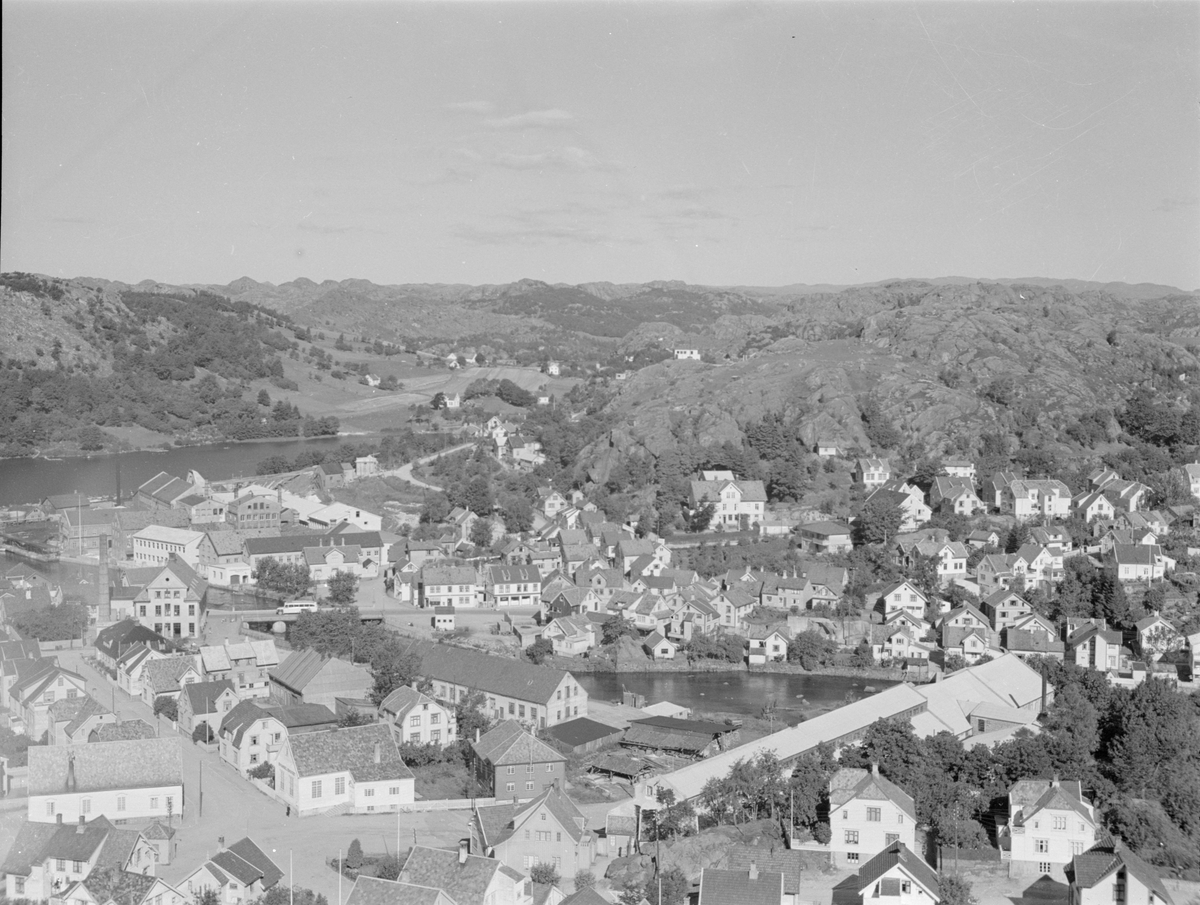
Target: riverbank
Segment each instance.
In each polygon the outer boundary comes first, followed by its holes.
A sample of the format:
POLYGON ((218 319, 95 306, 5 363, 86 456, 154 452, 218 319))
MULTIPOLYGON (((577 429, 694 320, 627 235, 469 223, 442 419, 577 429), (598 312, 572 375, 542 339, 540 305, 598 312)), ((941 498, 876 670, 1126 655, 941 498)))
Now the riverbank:
POLYGON ((652 661, 613 660, 609 658, 581 658, 549 657, 544 661, 544 665, 582 675, 675 674, 745 673, 750 674, 809 676, 823 676, 858 679, 876 679, 898 683, 904 679, 902 670, 881 667, 844 667, 832 666, 806 669, 798 663, 775 663, 756 665, 715 660, 690 660, 684 659, 652 661))

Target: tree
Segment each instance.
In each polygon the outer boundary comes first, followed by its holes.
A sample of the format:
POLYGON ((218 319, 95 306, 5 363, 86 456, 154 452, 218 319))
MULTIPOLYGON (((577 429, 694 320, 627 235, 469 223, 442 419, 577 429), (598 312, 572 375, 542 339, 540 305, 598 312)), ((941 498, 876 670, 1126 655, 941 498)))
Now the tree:
POLYGON ((361 868, 364 860, 363 850, 359 838, 354 838, 348 848, 344 860, 344 865, 350 869, 357 870, 361 868))
POLYGON ((552 863, 546 862, 540 862, 530 868, 529 875, 532 881, 537 884, 555 886, 561 881, 561 876, 558 870, 552 863))
POLYGON ((642 885, 632 880, 626 882, 622 888, 621 892, 617 901, 617 905, 641 905, 644 898, 642 885))
POLYGON ((638 638, 639 634, 633 622, 622 614, 608 620, 601 625, 601 636, 602 644, 607 645, 614 644, 622 637, 629 637, 638 638))
POLYGON ((499 512, 506 530, 510 533, 523 533, 532 529, 534 521, 534 512, 532 504, 526 499, 516 494, 503 494, 499 502, 499 512))
POLYGON ((370 698, 378 706, 395 689, 402 686, 414 684, 420 672, 422 661, 420 653, 414 649, 404 646, 398 637, 392 633, 388 642, 377 647, 370 660, 375 683, 370 698))
POLYGON ((174 698, 163 696, 155 698, 153 709, 154 714, 156 717, 161 715, 173 722, 178 722, 178 701, 174 698))
POLYGON ((267 557, 259 561, 253 576, 259 587, 276 591, 291 599, 302 597, 308 593, 312 584, 309 568, 306 564, 281 563, 273 557, 267 557))
POLYGON ((700 533, 709 530, 715 511, 715 505, 710 502, 705 502, 695 510, 692 513, 688 518, 687 525, 689 531, 693 533, 700 533))
POLYGON ((337 720, 337 726, 340 728, 346 728, 366 725, 374 721, 366 713, 356 708, 350 708, 343 713, 337 720))
POLYGON ((451 506, 448 498, 440 492, 426 498, 420 511, 419 518, 420 524, 437 524, 445 521, 450 514, 451 506))
POLYGON ((352 606, 355 602, 358 586, 358 577, 351 572, 339 569, 334 571, 327 581, 328 594, 327 598, 331 604, 342 608, 352 606))
POLYGON ((434 410, 439 410, 445 408, 447 404, 447 398, 444 392, 438 392, 433 397, 430 404, 434 410))
POLYGON ((973 888, 971 883, 959 875, 946 875, 941 878, 939 886, 941 905, 978 905, 978 901, 973 892, 973 888))
POLYGON ((221 899, 216 890, 210 887, 205 887, 201 892, 197 898, 197 905, 221 905, 221 899))
POLYGON ((315 893, 310 889, 299 887, 288 887, 282 884, 278 884, 254 901, 254 905, 329 905, 327 898, 323 895, 315 893))
POLYGON ((673 866, 660 871, 657 882, 648 883, 644 891, 645 897, 654 905, 685 905, 688 901, 688 896, 690 889, 690 883, 687 877, 680 868, 673 866))
POLYGON ((903 514, 899 508, 880 496, 876 496, 864 503, 853 526, 854 541, 858 544, 887 544, 898 533, 903 520, 903 514))
POLYGON ((594 873, 585 869, 581 869, 574 874, 573 881, 573 887, 576 892, 585 888, 594 887, 596 880, 594 873))
POLYGON ((468 745, 474 741, 477 735, 486 734, 492 727, 492 720, 486 715, 487 697, 481 692, 475 691, 458 701, 455 708, 456 722, 460 742, 468 745))
POLYGON ((266 389, 261 389, 258 394, 256 399, 257 405, 270 408, 271 404, 271 399, 270 395, 266 389))
POLYGON ((542 665, 546 658, 553 654, 553 644, 547 638, 540 638, 524 651, 525 656, 528 660, 537 665, 542 665))
POLYGON ((836 646, 821 633, 813 629, 809 629, 796 635, 788 646, 788 661, 799 662, 804 669, 809 670, 815 669, 831 661, 836 651, 836 646))
POLYGON ((475 520, 470 529, 468 538, 471 543, 478 548, 485 549, 491 545, 492 539, 493 525, 490 519, 481 517, 475 520))
POLYGON ((478 516, 487 516, 492 513, 494 506, 492 491, 489 479, 484 475, 477 475, 466 484, 463 495, 463 504, 478 516))

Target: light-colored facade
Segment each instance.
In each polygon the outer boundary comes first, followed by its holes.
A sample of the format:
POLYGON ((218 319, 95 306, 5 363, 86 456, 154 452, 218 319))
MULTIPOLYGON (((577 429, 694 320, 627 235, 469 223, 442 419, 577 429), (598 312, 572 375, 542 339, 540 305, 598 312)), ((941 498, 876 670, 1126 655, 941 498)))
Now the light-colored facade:
POLYGON ((199 568, 200 546, 206 536, 201 532, 155 525, 150 525, 131 536, 134 563, 141 565, 166 565, 174 555, 193 568, 199 568))
POLYGON ((390 727, 397 745, 406 744, 420 745, 433 744, 443 747, 453 744, 458 739, 455 712, 411 687, 403 686, 391 692, 381 703, 378 710, 380 721, 390 727))
POLYGON ((912 847, 915 843, 916 815, 913 799, 896 785, 878 774, 877 766, 869 770, 842 768, 831 778, 829 787, 831 839, 829 845, 831 855, 836 866, 854 868, 898 841, 912 847))
POLYGON ((376 723, 368 725, 294 735, 287 738, 276 762, 276 793, 301 817, 337 810, 364 813, 395 811, 414 802, 414 776, 401 759, 389 727, 376 723))
POLYGON ((1056 879, 1063 879, 1065 867, 1077 856, 1090 848, 1096 841, 1097 823, 1093 806, 1082 797, 1080 783, 1076 781, 1040 780, 1021 780, 1009 790, 1009 821, 1000 826, 997 834, 1003 860, 1009 861, 1011 876, 1050 874, 1056 879))

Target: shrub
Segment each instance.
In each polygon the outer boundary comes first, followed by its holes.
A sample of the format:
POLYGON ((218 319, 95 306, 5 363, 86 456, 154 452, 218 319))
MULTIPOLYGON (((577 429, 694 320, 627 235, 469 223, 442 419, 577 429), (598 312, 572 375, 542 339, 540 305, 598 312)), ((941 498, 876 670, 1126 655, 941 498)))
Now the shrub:
POLYGON ((361 844, 357 837, 351 843, 344 859, 344 865, 350 869, 357 870, 363 865, 363 852, 361 844))
POLYGON ((556 885, 561 881, 561 876, 553 864, 544 862, 535 865, 529 870, 529 875, 534 883, 546 885, 556 885))

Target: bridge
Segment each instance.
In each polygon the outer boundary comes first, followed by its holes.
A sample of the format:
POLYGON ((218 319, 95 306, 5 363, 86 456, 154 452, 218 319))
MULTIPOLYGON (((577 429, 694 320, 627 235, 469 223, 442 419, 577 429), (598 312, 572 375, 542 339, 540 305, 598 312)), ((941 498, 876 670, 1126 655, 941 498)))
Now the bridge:
MULTIPOLYGON (((277 623, 284 624, 293 623, 303 614, 295 613, 281 614, 272 609, 242 609, 234 610, 212 609, 206 613, 208 619, 239 620, 246 625, 267 625, 269 630, 277 623)), ((370 609, 359 609, 359 619, 361 623, 381 623, 385 620, 383 608, 372 608, 370 609)))

